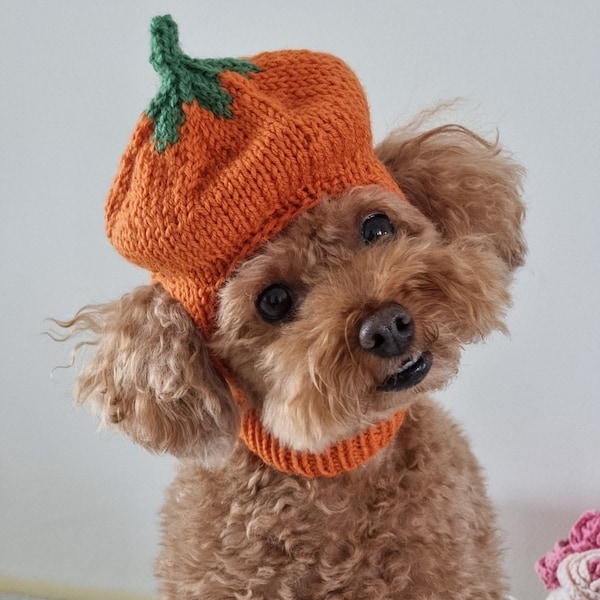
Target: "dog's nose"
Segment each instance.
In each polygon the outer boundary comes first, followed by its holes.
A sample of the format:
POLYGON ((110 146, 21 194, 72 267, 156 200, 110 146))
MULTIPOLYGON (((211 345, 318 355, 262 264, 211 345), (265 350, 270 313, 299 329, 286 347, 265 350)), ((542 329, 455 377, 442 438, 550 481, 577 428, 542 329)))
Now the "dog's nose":
POLYGON ((362 322, 359 332, 359 343, 363 349, 380 357, 387 358, 402 355, 409 349, 414 337, 414 323, 410 314, 403 306, 393 303, 385 306, 370 315, 362 322))

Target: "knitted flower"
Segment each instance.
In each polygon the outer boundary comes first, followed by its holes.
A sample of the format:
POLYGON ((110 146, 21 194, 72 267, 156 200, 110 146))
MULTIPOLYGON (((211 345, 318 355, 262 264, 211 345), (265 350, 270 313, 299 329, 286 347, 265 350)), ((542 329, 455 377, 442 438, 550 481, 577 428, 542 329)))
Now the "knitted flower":
POLYGON ((594 549, 583 552, 572 553, 562 560, 557 571, 557 578, 560 587, 549 595, 547 600, 600 600, 600 549, 594 549))
POLYGON ((600 512, 591 510, 584 513, 573 526, 569 534, 569 543, 575 552, 583 552, 587 550, 600 548, 600 512))
MULTIPOLYGON (((536 572, 543 582, 547 589, 557 589, 561 585, 557 574, 559 567, 565 558, 573 554, 585 552, 591 550, 600 549, 600 511, 589 510, 581 515, 569 532, 568 539, 560 540, 556 543, 554 548, 537 562, 535 566, 536 572)), ((589 567, 594 580, 600 578, 600 553, 597 557, 593 557, 589 567)))

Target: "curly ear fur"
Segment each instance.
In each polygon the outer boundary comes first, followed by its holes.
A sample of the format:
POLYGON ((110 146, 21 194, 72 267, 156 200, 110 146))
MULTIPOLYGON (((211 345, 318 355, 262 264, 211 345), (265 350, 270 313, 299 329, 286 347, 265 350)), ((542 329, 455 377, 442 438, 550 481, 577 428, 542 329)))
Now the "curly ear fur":
POLYGON ((392 132, 376 149, 376 154, 394 177, 410 202, 434 223, 442 235, 449 241, 464 235, 480 235, 488 240, 496 254, 512 269, 522 265, 526 250, 521 231, 525 211, 520 198, 523 169, 504 152, 497 141, 493 144, 461 126, 452 124, 439 127, 423 132, 419 131, 424 119, 418 119, 409 126, 392 132))
POLYGON ((160 285, 140 287, 115 302, 85 307, 70 321, 58 324, 72 329, 72 334, 91 334, 91 338, 81 342, 75 347, 91 346, 95 349, 92 358, 78 377, 75 394, 78 404, 90 399, 98 406, 103 423, 126 433, 149 451, 168 452, 179 457, 194 457, 208 467, 216 466, 229 455, 238 437, 240 424, 238 411, 227 386, 211 365, 205 343, 198 329, 180 304, 171 298, 160 285))

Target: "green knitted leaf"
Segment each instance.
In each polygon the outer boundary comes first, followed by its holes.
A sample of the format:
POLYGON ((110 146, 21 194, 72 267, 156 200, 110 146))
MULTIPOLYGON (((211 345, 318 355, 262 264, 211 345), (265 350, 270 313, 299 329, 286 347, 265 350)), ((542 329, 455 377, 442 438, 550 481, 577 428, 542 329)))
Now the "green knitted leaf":
POLYGON ((232 118, 231 105, 233 100, 231 96, 221 85, 219 74, 225 71, 233 71, 246 76, 250 73, 260 71, 259 67, 247 61, 232 58, 218 59, 194 59, 183 53, 179 45, 177 25, 169 15, 155 17, 151 23, 151 47, 150 62, 162 80, 159 89, 146 111, 148 116, 154 120, 154 138, 158 152, 164 151, 168 144, 175 144, 178 140, 180 127, 186 119, 182 104, 190 104, 195 99, 199 105, 208 110, 218 117, 232 118))

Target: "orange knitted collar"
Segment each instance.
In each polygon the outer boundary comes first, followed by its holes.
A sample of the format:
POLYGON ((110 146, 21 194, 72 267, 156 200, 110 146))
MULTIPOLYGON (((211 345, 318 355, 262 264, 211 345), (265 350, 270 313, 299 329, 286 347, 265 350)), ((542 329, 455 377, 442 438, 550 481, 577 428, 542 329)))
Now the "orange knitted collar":
POLYGON ((285 473, 301 475, 308 478, 325 477, 332 477, 355 470, 388 445, 403 424, 407 411, 403 409, 395 414, 388 420, 379 422, 352 439, 341 441, 329 447, 322 454, 314 454, 304 451, 297 451, 281 446, 276 438, 265 429, 255 412, 249 412, 244 415, 242 423, 241 437, 251 451, 256 454, 267 464, 285 473))
MULTIPOLYGON (((305 451, 298 451, 285 447, 265 428, 254 410, 246 410, 243 415, 240 437, 250 450, 257 455, 268 465, 284 473, 301 475, 308 478, 325 477, 332 477, 355 470, 373 457, 391 442, 405 420, 407 409, 403 409, 392 415, 389 419, 376 423, 355 437, 337 442, 318 455, 305 451)), ((231 378, 231 372, 217 359, 216 363, 224 373, 236 402, 241 409, 248 405, 245 395, 231 378)))

